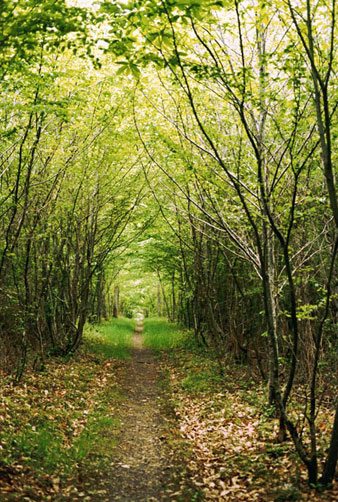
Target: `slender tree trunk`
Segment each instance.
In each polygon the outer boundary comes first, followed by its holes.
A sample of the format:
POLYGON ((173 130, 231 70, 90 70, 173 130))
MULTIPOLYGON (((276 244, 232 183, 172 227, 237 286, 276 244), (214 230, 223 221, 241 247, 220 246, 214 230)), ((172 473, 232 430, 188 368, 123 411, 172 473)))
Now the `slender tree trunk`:
POLYGON ((173 272, 172 281, 172 312, 171 321, 174 322, 175 322, 176 318, 176 302, 175 283, 175 271, 173 272))
POLYGON ((113 310, 113 316, 114 318, 118 318, 119 316, 119 287, 120 286, 116 285, 114 287, 114 291, 113 310))
POLYGON ((276 389, 279 384, 278 371, 278 356, 279 358, 277 331, 277 321, 276 310, 273 292, 274 276, 273 242, 272 233, 263 221, 263 235, 265 251, 265 257, 266 263, 262 266, 266 268, 265 277, 263 279, 266 298, 266 310, 269 341, 269 395, 268 397, 270 406, 276 402, 276 389))
POLYGON ((162 302, 161 285, 159 281, 158 280, 157 287, 157 313, 158 317, 162 317, 162 302))

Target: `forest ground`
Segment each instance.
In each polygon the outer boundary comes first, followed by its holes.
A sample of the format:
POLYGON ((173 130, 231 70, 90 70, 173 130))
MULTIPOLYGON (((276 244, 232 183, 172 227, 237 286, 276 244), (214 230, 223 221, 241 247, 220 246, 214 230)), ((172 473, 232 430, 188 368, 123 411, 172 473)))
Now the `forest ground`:
POLYGON ((115 456, 111 471, 103 481, 109 501, 137 502, 141 501, 158 502, 167 501, 175 490, 175 479, 172 475, 173 467, 170 462, 170 452, 165 440, 164 420, 162 414, 162 398, 159 385, 160 377, 159 366, 152 351, 148 348, 144 347, 142 333, 143 325, 139 322, 132 339, 131 358, 125 359, 123 364, 118 367, 116 376, 125 398, 121 403, 118 410, 121 426, 120 432, 117 437, 117 446, 114 452, 115 456))
MULTIPOLYGON (((277 424, 265 402, 265 392, 242 365, 229 364, 227 373, 221 376, 216 362, 186 334, 162 320, 147 320, 143 336, 132 320, 120 320, 95 328, 88 327, 84 345, 79 353, 68 360, 52 358, 44 369, 26 372, 20 385, 14 386, 8 378, 1 383, 0 430, 0 502, 18 502, 47 501, 58 502, 169 501, 184 502, 211 501, 284 502, 297 500, 332 502, 338 500, 337 482, 332 491, 318 493, 306 486, 304 470, 298 461, 289 442, 281 445, 272 441, 277 424)), ((329 429, 330 415, 327 409, 322 418, 323 435, 329 429)))

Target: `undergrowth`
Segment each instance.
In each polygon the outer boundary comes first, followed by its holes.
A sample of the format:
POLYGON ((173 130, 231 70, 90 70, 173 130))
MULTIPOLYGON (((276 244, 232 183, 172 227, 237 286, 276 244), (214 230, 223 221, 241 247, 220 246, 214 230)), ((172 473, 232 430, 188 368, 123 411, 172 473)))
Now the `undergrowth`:
POLYGON ((195 350, 199 350, 199 347, 191 332, 181 330, 175 323, 170 323, 163 318, 146 318, 144 322, 144 331, 143 329, 144 342, 146 346, 156 351, 168 351, 174 349, 180 348, 193 351, 195 350))
POLYGON ((99 354, 109 358, 123 359, 130 358, 130 349, 132 342, 132 336, 136 326, 136 323, 134 319, 118 318, 103 323, 99 325, 86 324, 85 329, 84 338, 87 346, 92 353, 99 354))
MULTIPOLYGON (((276 443, 278 424, 274 407, 268 405, 266 385, 256 378, 252 370, 228 357, 226 362, 220 367, 211 351, 198 345, 192 334, 180 332, 179 328, 169 325, 162 329, 163 321, 150 319, 148 331, 148 345, 154 348, 161 347, 166 368, 166 385, 170 390, 170 415, 175 417, 177 431, 171 434, 172 447, 176 452, 176 456, 184 459, 189 479, 201 500, 217 501, 221 500, 234 501, 284 502, 296 500, 316 502, 337 501, 337 488, 323 495, 308 488, 306 471, 295 452, 293 443, 289 440, 282 444, 276 443)), ((327 436, 333 419, 331 411, 323 409, 323 416, 318 418, 322 436, 317 440, 325 444, 322 439, 327 436)), ((297 403, 292 400, 290 413, 299 414, 297 403)))

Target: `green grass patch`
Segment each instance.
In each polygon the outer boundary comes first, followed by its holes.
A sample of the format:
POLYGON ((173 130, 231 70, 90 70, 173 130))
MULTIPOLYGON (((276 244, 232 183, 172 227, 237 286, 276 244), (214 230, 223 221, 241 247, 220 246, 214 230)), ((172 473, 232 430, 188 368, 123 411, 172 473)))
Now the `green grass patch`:
MULTIPOLYGON (((66 398, 62 404, 53 398, 49 399, 49 395, 45 391, 42 399, 43 405, 41 410, 38 402, 31 402, 29 393, 19 394, 19 400, 14 394, 7 400, 8 428, 0 432, 0 443, 6 453, 2 458, 2 463, 9 466, 15 464, 19 461, 37 473, 53 474, 57 471, 59 475, 72 473, 80 465, 99 464, 106 459, 111 460, 113 456, 113 449, 116 444, 116 436, 120 428, 120 422, 115 415, 115 409, 122 398, 112 380, 105 389, 100 386, 91 388, 99 374, 99 364, 97 363, 98 372, 90 372, 81 392, 73 392, 66 378, 61 392, 66 398), (21 405, 25 404, 26 412, 24 416, 18 414, 21 405)), ((71 375, 81 378, 81 369, 78 365, 71 375)), ((45 385, 51 385, 47 375, 45 385)))
POLYGON ((166 351, 177 348, 187 348, 191 345, 192 346, 196 345, 193 335, 189 332, 181 330, 177 325, 170 323, 165 318, 146 318, 144 322, 144 330, 143 332, 145 345, 150 348, 157 351, 166 351))
POLYGON ((105 356, 107 358, 122 359, 130 358, 130 350, 132 343, 132 338, 136 325, 135 319, 118 318, 111 321, 97 325, 93 325, 87 324, 85 328, 84 339, 85 345, 92 353, 105 356))
POLYGON ((188 392, 205 392, 219 388, 224 384, 224 378, 220 374, 220 370, 218 364, 213 360, 211 352, 204 347, 197 343, 196 339, 190 331, 183 331, 176 325, 162 318, 146 318, 144 324, 144 341, 145 345, 156 351, 171 351, 171 356, 178 362, 185 373, 181 381, 181 387, 188 392))
POLYGON ((85 427, 79 436, 74 441, 69 451, 70 461, 83 464, 93 460, 98 463, 105 459, 113 460, 113 448, 117 445, 116 434, 121 428, 120 420, 111 414, 110 408, 111 404, 119 401, 120 397, 115 391, 108 391, 107 394, 100 399, 98 406, 88 417, 85 427))
POLYGON ((9 448, 7 451, 8 458, 5 459, 8 464, 19 459, 25 464, 51 474, 57 467, 67 465, 67 450, 62 447, 63 439, 56 426, 47 421, 36 427, 26 423, 23 427, 14 437, 8 436, 7 441, 9 448))
POLYGON ((224 384, 224 378, 220 375, 218 366, 214 364, 208 367, 204 368, 196 365, 193 369, 189 369, 186 377, 182 379, 181 384, 183 389, 189 392, 205 392, 214 390, 218 388, 222 389, 222 384, 224 384))
POLYGON ((55 480, 64 487, 76 485, 79 476, 89 476, 108 469, 114 457, 118 434, 121 426, 117 411, 123 396, 116 381, 115 364, 108 359, 104 350, 93 354, 86 342, 74 356, 68 360, 54 358, 49 361, 47 372, 26 372, 20 385, 13 386, 11 382, 1 382, 0 391, 0 448, 1 452, 0 467, 3 473, 0 483, 1 502, 15 502, 23 500, 51 500, 55 495, 55 480))

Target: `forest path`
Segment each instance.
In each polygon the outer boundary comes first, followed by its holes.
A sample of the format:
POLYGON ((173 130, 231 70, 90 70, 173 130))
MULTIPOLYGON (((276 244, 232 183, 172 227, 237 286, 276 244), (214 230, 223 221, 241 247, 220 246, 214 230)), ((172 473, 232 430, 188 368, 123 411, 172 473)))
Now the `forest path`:
POLYGON ((116 455, 109 482, 110 487, 109 491, 113 501, 139 502, 143 501, 152 502, 159 502, 171 500, 169 494, 165 491, 164 486, 169 488, 170 482, 170 468, 163 433, 163 420, 161 416, 161 399, 159 383, 160 376, 158 362, 150 349, 144 347, 142 334, 143 326, 139 321, 133 336, 133 343, 131 351, 132 358, 124 360, 118 375, 120 388, 126 397, 121 404, 119 409, 122 425, 115 454, 116 455))

